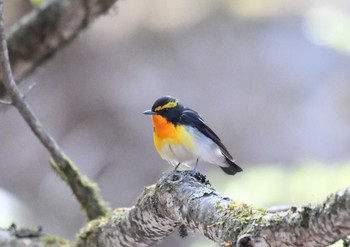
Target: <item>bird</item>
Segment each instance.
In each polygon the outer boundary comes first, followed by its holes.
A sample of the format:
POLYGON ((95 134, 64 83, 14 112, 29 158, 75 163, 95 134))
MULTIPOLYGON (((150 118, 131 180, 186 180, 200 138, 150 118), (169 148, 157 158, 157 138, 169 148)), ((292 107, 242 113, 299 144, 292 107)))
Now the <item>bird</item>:
POLYGON ((151 115, 154 129, 153 136, 155 148, 161 157, 169 163, 174 166, 176 171, 180 165, 189 165, 196 162, 194 170, 196 170, 199 160, 218 165, 226 174, 233 175, 243 170, 234 161, 232 156, 222 142, 218 136, 208 125, 199 114, 195 111, 182 105, 177 98, 170 96, 162 96, 155 101, 151 109, 142 112, 147 115, 151 115))

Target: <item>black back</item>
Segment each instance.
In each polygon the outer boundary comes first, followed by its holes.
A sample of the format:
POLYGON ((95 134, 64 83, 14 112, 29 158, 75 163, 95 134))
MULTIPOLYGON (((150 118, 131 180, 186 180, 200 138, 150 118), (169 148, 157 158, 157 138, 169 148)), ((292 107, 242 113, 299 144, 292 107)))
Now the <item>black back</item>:
POLYGON ((226 158, 230 159, 231 160, 233 159, 231 155, 228 151, 227 149, 222 143, 220 139, 215 133, 207 124, 196 111, 193 110, 188 108, 185 108, 181 115, 179 123, 182 124, 191 126, 197 129, 203 134, 212 140, 219 146, 226 158))

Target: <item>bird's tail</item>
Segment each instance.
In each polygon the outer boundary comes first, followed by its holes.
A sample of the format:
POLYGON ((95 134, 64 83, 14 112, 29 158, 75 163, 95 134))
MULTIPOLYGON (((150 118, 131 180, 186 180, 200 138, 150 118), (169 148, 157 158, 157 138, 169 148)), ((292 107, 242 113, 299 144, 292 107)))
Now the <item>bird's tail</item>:
POLYGON ((240 167, 231 160, 227 158, 226 157, 227 163, 230 166, 224 167, 220 166, 220 167, 225 173, 230 175, 234 175, 238 172, 241 172, 242 170, 242 168, 240 167))

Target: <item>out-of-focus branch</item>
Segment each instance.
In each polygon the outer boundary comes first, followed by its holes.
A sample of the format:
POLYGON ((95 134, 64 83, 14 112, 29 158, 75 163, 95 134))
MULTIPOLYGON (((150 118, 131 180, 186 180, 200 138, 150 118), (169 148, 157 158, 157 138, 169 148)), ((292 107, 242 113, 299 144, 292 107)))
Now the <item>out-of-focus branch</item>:
MULTIPOLYGON (((118 0, 56 0, 50 1, 44 6, 34 10, 23 18, 11 28, 8 34, 8 43, 9 55, 11 59, 11 65, 13 72, 15 81, 18 83, 30 74, 37 68, 54 55, 58 51, 73 40, 91 23, 98 17, 109 9, 118 0)), ((6 91, 2 82, 0 80, 0 98, 4 98, 6 91)))
POLYGON ((41 229, 36 229, 22 228, 18 229, 13 223, 8 229, 4 229, 0 228, 0 247, 67 247, 74 246, 70 242, 64 239, 53 236, 41 236, 41 229))
POLYGON ((75 196, 82 206, 90 220, 104 215, 108 212, 108 208, 99 195, 97 187, 85 177, 79 174, 78 170, 74 165, 66 156, 52 137, 44 128, 27 103, 18 88, 13 77, 10 65, 4 29, 3 10, 3 0, 0 0, 0 69, 0 76, 8 94, 12 105, 16 107, 19 112, 30 127, 33 132, 50 153, 53 159, 51 163, 53 167, 68 184, 71 188, 75 196))
POLYGON ((162 177, 157 184, 147 187, 140 196, 135 206, 130 208, 117 210, 107 217, 93 221, 78 235, 77 247, 87 246, 91 247, 104 246, 108 247, 117 246, 152 246, 166 237, 179 225, 183 224, 192 229, 197 229, 205 236, 222 246, 259 247, 289 247, 293 246, 316 247, 327 246, 350 234, 350 188, 331 195, 323 202, 315 206, 302 207, 294 210, 272 213, 262 209, 256 209, 240 202, 236 202, 222 196, 208 185, 201 175, 191 172, 182 172, 176 171, 162 177))

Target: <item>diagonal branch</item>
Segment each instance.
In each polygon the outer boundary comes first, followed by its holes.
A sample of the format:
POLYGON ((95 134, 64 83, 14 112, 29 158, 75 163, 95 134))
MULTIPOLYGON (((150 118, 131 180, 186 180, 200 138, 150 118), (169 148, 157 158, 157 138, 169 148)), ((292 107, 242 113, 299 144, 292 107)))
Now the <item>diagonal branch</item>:
MULTIPOLYGON (((20 82, 46 61, 51 58, 54 54, 73 40, 91 23, 98 17, 109 9, 118 0, 56 0, 50 1, 44 6, 34 10, 12 27, 8 34, 8 48, 15 81, 20 82)), ((3 98, 6 93, 5 87, 0 80, 0 97, 3 98)))
POLYGON ((116 210, 107 218, 93 221, 78 235, 77 247, 87 246, 91 247, 104 246, 152 246, 166 237, 178 226, 183 224, 192 229, 197 229, 205 236, 222 246, 259 247, 282 247, 293 246, 316 247, 327 246, 350 234, 350 188, 331 195, 323 202, 314 206, 310 206, 284 212, 270 213, 262 209, 256 209, 245 204, 233 201, 221 195, 208 185, 202 176, 191 171, 180 172, 176 171, 164 176, 157 184, 147 187, 140 196, 135 206, 125 209, 116 210))
POLYGON ((85 210, 89 219, 94 219, 107 213, 108 209, 106 205, 101 198, 98 193, 97 187, 86 178, 79 174, 79 172, 73 164, 66 156, 52 137, 44 128, 42 124, 34 114, 18 88, 13 77, 10 65, 6 41, 4 29, 3 10, 3 0, 0 0, 0 69, 0 77, 10 97, 12 105, 16 107, 19 112, 30 127, 33 132, 50 153, 53 159, 51 163, 53 167, 66 182, 68 183, 77 199, 85 210))

